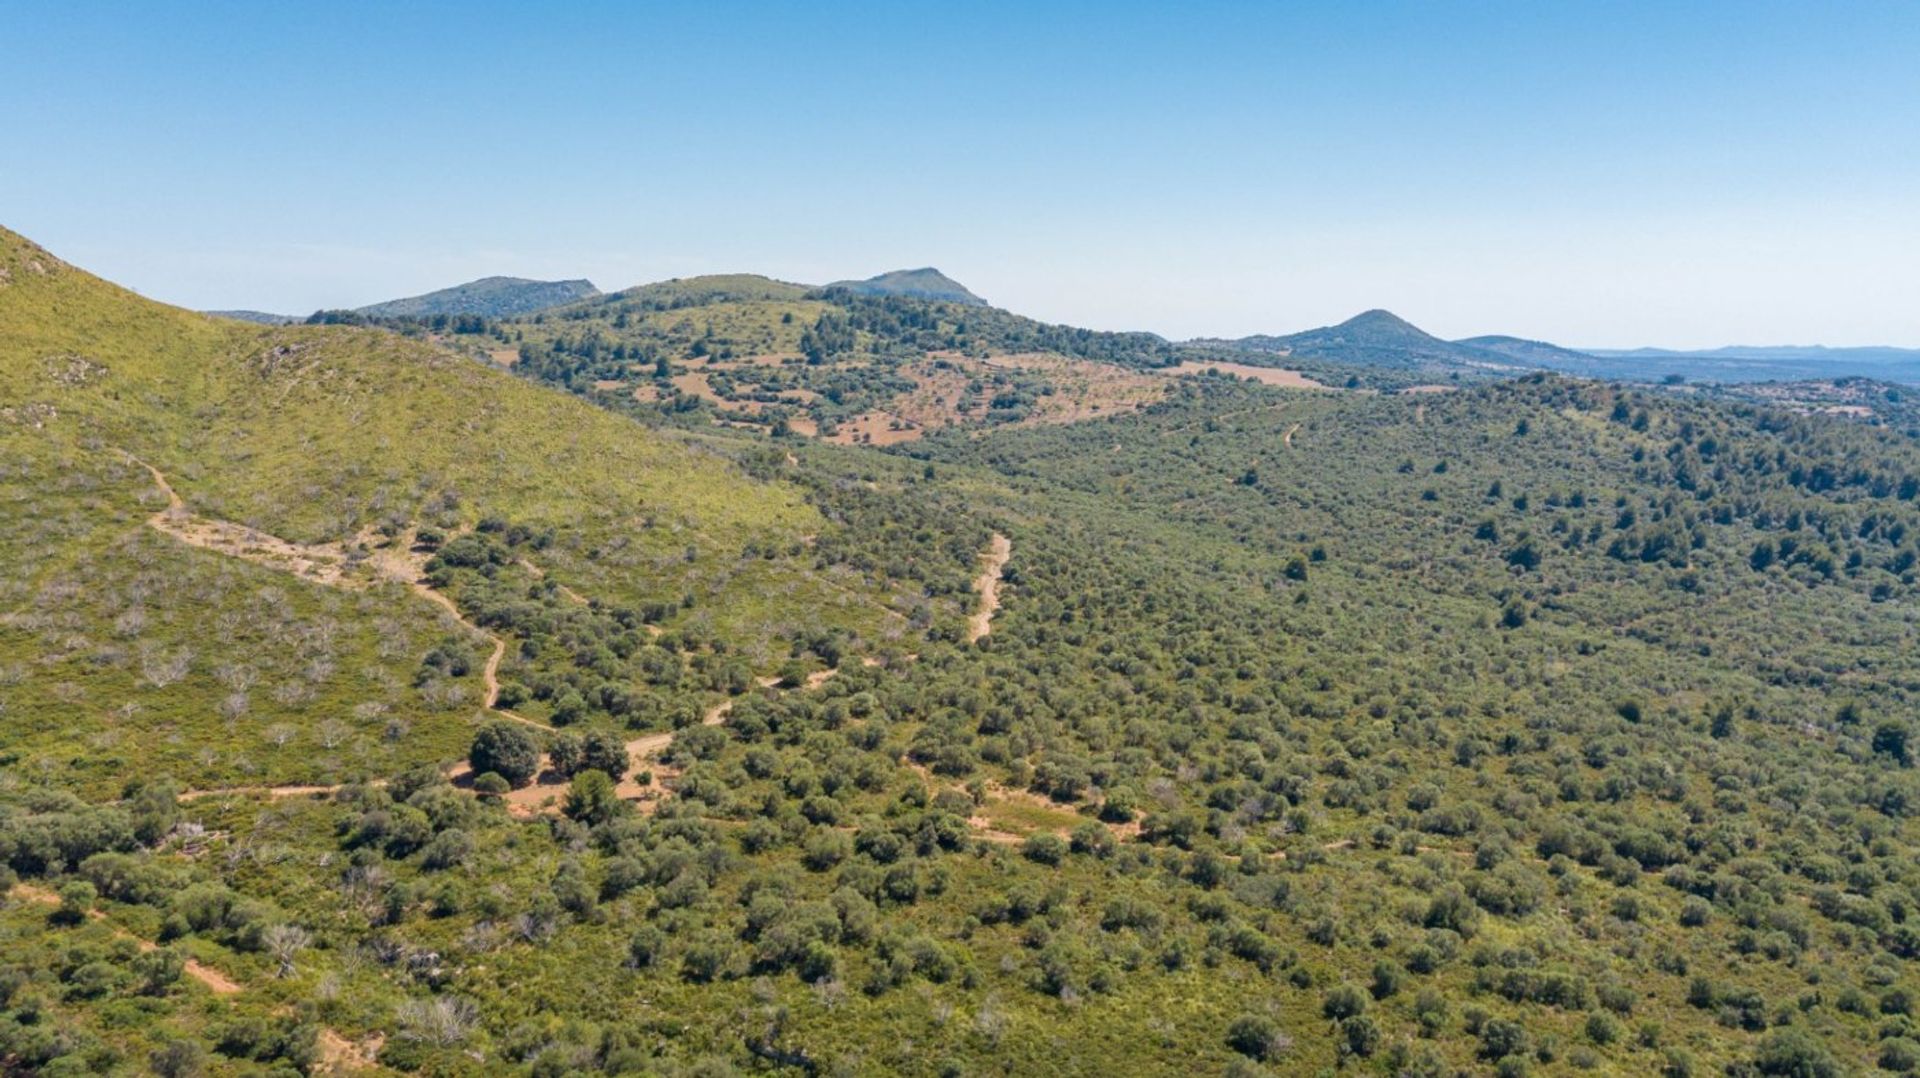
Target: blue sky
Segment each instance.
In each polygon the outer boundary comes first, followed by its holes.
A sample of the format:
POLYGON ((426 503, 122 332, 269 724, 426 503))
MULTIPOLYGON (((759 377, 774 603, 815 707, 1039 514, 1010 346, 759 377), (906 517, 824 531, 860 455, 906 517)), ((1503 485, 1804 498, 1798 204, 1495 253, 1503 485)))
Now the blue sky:
POLYGON ((813 282, 932 263, 1002 306, 1055 321, 1184 335, 1293 331, 1384 306, 1444 336, 1506 332, 1590 346, 1920 342, 1920 3, 1568 3, 490 4, 55 4, 0 0, 0 222, 143 294, 191 306, 304 311, 371 302, 493 273, 590 278, 606 289, 699 272, 748 271, 813 282))

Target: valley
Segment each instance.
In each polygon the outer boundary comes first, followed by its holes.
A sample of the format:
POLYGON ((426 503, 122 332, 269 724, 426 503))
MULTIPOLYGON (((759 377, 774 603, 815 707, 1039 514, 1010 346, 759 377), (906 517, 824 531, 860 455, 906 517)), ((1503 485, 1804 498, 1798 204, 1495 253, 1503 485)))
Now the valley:
POLYGON ((1920 787, 1911 745, 1920 675, 1920 451, 1906 397, 1883 383, 1645 386, 1532 370, 1517 339, 1442 342, 1376 311, 1313 355, 1298 340, 1175 342, 1024 320, 930 269, 817 288, 746 275, 682 279, 521 310, 248 323, 153 304, 4 231, 0 240, 0 1059, 13 1073, 844 1074, 1842 1074, 1918 1061, 1920 787))

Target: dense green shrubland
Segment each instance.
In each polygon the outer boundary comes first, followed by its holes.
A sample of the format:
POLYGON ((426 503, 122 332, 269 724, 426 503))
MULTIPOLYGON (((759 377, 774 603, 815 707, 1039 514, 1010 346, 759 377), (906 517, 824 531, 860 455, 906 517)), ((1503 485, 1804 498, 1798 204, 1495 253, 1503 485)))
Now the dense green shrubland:
POLYGON ((746 534, 700 526, 692 558, 662 559, 674 526, 630 549, 539 499, 464 506, 428 537, 431 582, 510 647, 501 672, 519 707, 564 729, 483 735, 474 681, 485 651, 401 588, 332 592, 144 530, 139 472, 85 445, 9 431, 0 697, 9 733, 0 804, 0 1054, 25 1072, 274 1073, 379 1033, 381 1065, 421 1073, 1035 1072, 1829 1074, 1914 1068, 1920 900, 1913 751, 1918 450, 1895 431, 1550 378, 1422 397, 1284 393, 1208 378, 1137 417, 1059 427, 944 434, 887 454, 720 434, 691 439, 738 499, 765 491, 772 503, 716 506, 746 534), (461 756, 522 781, 543 747, 572 781, 554 814, 517 819, 492 784, 452 785, 443 766, 461 756), (677 727, 656 768, 674 792, 647 814, 609 796, 618 736, 677 727), (977 645, 964 631, 977 557, 995 531, 1012 538, 1003 608, 977 645), (319 681, 262 648, 260 634, 319 624, 334 668, 319 681), (319 796, 223 795, 176 801, 181 787, 292 780, 344 783, 319 796), (248 708, 223 716, 226 698, 245 659, 248 708), (349 726, 333 750, 316 750, 326 719, 349 726), (725 697, 724 724, 692 722, 725 697))

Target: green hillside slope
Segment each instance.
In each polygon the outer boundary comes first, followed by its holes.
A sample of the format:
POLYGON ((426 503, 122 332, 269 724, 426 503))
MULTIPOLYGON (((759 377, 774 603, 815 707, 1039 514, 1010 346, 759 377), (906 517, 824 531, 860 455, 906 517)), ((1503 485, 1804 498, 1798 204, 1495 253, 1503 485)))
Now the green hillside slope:
MULTIPOLYGON (((9 237, 0 292, 0 918, 0 1062, 19 1073, 278 1073, 352 1067, 421 1074, 891 1074, 1834 1075, 1910 1071, 1920 1057, 1920 750, 1920 442, 1891 425, 1539 375, 1427 394, 1344 392, 1181 375, 1150 405, 1072 423, 956 426, 877 452, 638 412, 649 426, 391 332, 250 328, 144 304, 9 237), (179 487, 178 511, 130 452, 179 487), (483 691, 496 640, 500 693, 483 691)), ((826 368, 980 327, 947 306, 765 294, 705 306, 828 303, 826 368)), ((616 317, 548 318, 510 332, 606 332, 616 317)), ((730 371, 672 353, 672 377, 730 371)))
POLYGON ((492 317, 510 317, 562 305, 598 295, 598 290, 588 280, 544 281, 510 277, 488 277, 417 296, 402 298, 357 308, 355 313, 374 318, 474 315, 492 317))
POLYGON ((1340 324, 1283 336, 1255 336, 1231 342, 1239 347, 1365 367, 1383 367, 1393 369, 1427 369, 1440 371, 1506 369, 1523 366, 1501 352, 1472 346, 1471 342, 1453 342, 1434 337, 1386 310, 1370 310, 1340 324))
MULTIPOLYGON (((656 608, 655 623, 714 635, 752 664, 770 669, 792 635, 826 626, 869 633, 888 621, 889 592, 855 573, 829 581, 801 542, 831 528, 796 487, 749 478, 730 458, 644 433, 631 422, 421 343, 376 330, 318 327, 258 328, 153 304, 72 268, 10 233, 0 236, 0 440, 14 469, 3 481, 22 512, 12 522, 6 591, 13 602, 124 578, 136 597, 114 595, 101 611, 155 613, 125 558, 160 558, 224 580, 237 573, 299 605, 354 606, 332 620, 374 633, 390 617, 417 621, 414 644, 391 645, 410 664, 431 647, 433 611, 392 586, 341 595, 270 567, 184 546, 139 524, 166 503, 146 465, 164 475, 190 517, 256 529, 272 539, 354 564, 395 553, 417 529, 445 536, 506 526, 543 538, 515 561, 611 608, 656 608), (39 501, 56 474, 78 493, 63 511, 39 501), (41 529, 74 536, 47 545, 41 529)), ((213 716, 222 695, 213 668, 244 660, 135 632, 107 666, 139 679, 139 653, 192 650, 204 681, 186 679, 154 688, 169 699, 187 691, 213 716)), ((259 745, 278 718, 317 723, 314 710, 267 707, 256 693, 237 745, 259 745)), ((249 759, 268 778, 337 776, 351 764, 276 753, 271 764, 249 759)), ((141 710, 148 693, 111 700, 88 693, 71 702, 83 714, 124 703, 141 710)), ((146 745, 179 732, 121 723, 121 742, 146 745)), ((501 667, 510 682, 535 672, 517 651, 501 667)), ((191 635, 192 602, 177 608, 172 633, 191 635)), ((180 766, 173 775, 191 781, 232 768, 180 766)), ((697 699, 707 685, 690 681, 667 697, 697 699)), ((16 640, 15 661, 35 647, 30 634, 16 640)), ((104 623, 81 618, 72 625, 91 633, 104 623)), ((359 569, 348 576, 374 584, 377 574, 359 569)), ((461 695, 471 716, 474 688, 461 695)))

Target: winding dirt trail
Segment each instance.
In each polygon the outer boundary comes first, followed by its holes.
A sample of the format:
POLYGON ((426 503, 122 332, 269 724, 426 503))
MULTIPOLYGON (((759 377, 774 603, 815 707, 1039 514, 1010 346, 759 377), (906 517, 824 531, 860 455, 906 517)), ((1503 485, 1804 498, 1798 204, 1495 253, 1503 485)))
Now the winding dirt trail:
POLYGON ((491 651, 481 670, 483 690, 483 708, 502 718, 541 729, 551 729, 550 725, 498 706, 500 691, 498 671, 506 652, 507 644, 505 639, 477 625, 465 617, 450 598, 417 578, 405 581, 416 594, 441 607, 451 619, 471 632, 486 638, 491 644, 491 651))
POLYGON ((294 797, 331 795, 344 787, 336 785, 285 785, 281 786, 245 786, 186 790, 177 795, 177 801, 186 802, 226 795, 261 795, 275 800, 294 797))
POLYGON ((976 642, 990 633, 992 619, 1000 605, 999 593, 1002 573, 1011 556, 1012 550, 1010 539, 997 531, 992 537, 989 549, 982 557, 983 565, 982 574, 975 580, 975 588, 980 597, 978 610, 969 618, 969 642, 976 642))
MULTIPOLYGON (((190 957, 183 960, 183 974, 201 983, 217 995, 232 995, 243 991, 242 986, 224 974, 190 957)), ((13 896, 41 905, 58 906, 62 901, 57 894, 44 888, 19 882, 8 892, 13 896)), ((142 952, 158 950, 158 945, 115 925, 108 925, 117 937, 133 940, 142 952)), ((105 911, 94 909, 87 912, 89 919, 105 923, 107 919, 105 911)))
MULTIPOLYGON (((338 1073, 371 1069, 385 1040, 384 1034, 375 1032, 363 1041, 352 1041, 330 1028, 322 1028, 318 1034, 321 1057, 320 1073, 338 1073)), ((193 958, 183 958, 182 975, 201 984, 216 996, 229 997, 244 993, 246 987, 220 971, 193 958)), ((54 892, 32 884, 18 883, 7 894, 36 904, 58 906, 61 900, 54 892)), ((132 940, 142 953, 158 950, 159 945, 117 925, 107 924, 116 937, 132 940)), ((107 923, 106 911, 95 909, 88 912, 90 920, 107 923)))
POLYGON ((1295 435, 1301 428, 1303 424, 1295 422, 1282 436, 1282 441, 1284 446, 1289 449, 1293 448, 1293 440, 1295 435))
MULTIPOLYGON (((293 574, 329 586, 357 590, 382 581, 405 584, 415 594, 440 607, 457 625, 491 642, 491 654, 482 668, 483 708, 503 718, 545 730, 549 725, 497 706, 500 690, 498 670, 506 651, 506 640, 467 619, 450 597, 426 584, 424 574, 429 555, 414 549, 417 531, 410 529, 387 546, 375 548, 362 560, 374 572, 372 581, 348 574, 357 560, 343 543, 299 544, 235 523, 189 514, 181 497, 157 467, 129 453, 124 457, 147 470, 168 503, 148 518, 146 525, 181 542, 293 574)), ((296 796, 314 789, 292 786, 273 788, 292 792, 272 796, 296 796)), ((372 546, 373 536, 364 532, 356 546, 372 546)), ((569 597, 584 603, 584 598, 564 588, 569 597)))
MULTIPOLYGON (((558 593, 575 605, 584 606, 591 606, 591 601, 579 592, 566 585, 555 582, 554 586, 558 593)), ((525 558, 518 558, 517 565, 537 581, 544 581, 548 575, 544 569, 525 558)), ((657 636, 659 632, 658 626, 648 625, 649 629, 657 636)))
POLYGON ((354 587, 347 575, 349 557, 343 544, 297 544, 234 522, 194 516, 186 509, 184 502, 162 472, 142 459, 126 454, 127 459, 148 471, 158 489, 165 495, 167 504, 147 518, 146 525, 187 545, 222 553, 330 586, 354 587))
MULTIPOLYGON (((499 669, 507 650, 507 640, 468 619, 449 596, 425 583, 425 566, 431 555, 415 549, 416 532, 411 529, 385 546, 375 546, 372 534, 362 535, 355 546, 372 548, 361 557, 352 557, 344 544, 297 544, 237 524, 191 515, 163 472, 141 459, 125 453, 125 458, 147 470, 168 504, 147 519, 147 526, 185 543, 291 573, 321 584, 356 590, 377 582, 402 583, 421 598, 439 607, 452 622, 490 642, 491 651, 482 668, 483 709, 498 717, 545 731, 552 726, 499 706, 499 669), (372 570, 371 579, 349 574, 360 564, 372 570)), ((637 775, 672 743, 673 732, 649 734, 626 742, 630 773, 615 785, 617 795, 630 801, 657 798, 667 792, 657 775, 651 783, 639 783, 637 775)), ((255 795, 275 799, 333 795, 344 785, 291 784, 276 786, 259 785, 187 790, 178 796, 184 802, 223 796, 255 795)), ((549 779, 554 773, 543 755, 537 781, 504 796, 511 813, 530 817, 564 793, 565 782, 549 779)), ((995 534, 987 570, 978 585, 984 598, 974 639, 983 634, 997 602, 998 575, 1012 549, 1006 537, 995 534)), ((709 708, 702 716, 702 725, 720 725, 735 703, 731 697, 709 708)), ((815 689, 838 672, 831 670, 810 673, 803 687, 815 689)), ((464 760, 447 773, 456 783, 473 778, 464 760)), ((580 606, 590 605, 588 598, 560 584, 559 593, 580 606)), ((521 566, 537 579, 545 578, 544 570, 522 559, 521 566)), ((763 689, 776 687, 778 678, 759 677, 756 682, 763 689)), ((658 626, 648 626, 658 636, 658 626)))

